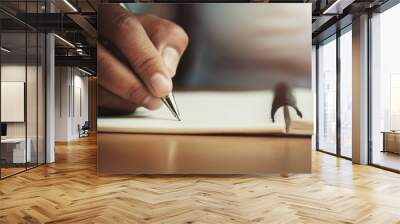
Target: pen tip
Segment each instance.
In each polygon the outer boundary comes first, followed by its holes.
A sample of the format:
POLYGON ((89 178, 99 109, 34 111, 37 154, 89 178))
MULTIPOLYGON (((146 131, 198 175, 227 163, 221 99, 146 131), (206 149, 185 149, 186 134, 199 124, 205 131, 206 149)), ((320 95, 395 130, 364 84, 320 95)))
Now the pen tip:
POLYGON ((178 116, 175 117, 179 120, 177 121, 182 121, 180 117, 178 116))

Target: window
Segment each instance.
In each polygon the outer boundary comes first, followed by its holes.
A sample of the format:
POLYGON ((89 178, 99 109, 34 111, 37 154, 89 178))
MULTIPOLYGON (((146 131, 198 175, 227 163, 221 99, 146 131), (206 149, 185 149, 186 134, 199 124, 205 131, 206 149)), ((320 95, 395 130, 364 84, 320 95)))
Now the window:
POLYGON ((371 49, 372 66, 371 75, 371 94, 370 102, 371 106, 370 117, 371 122, 370 129, 372 145, 370 155, 370 160, 373 164, 396 170, 400 170, 400 105, 399 101, 400 91, 400 65, 399 61, 400 47, 400 31, 397 27, 400 20, 400 5, 397 5, 381 13, 373 15, 371 22, 371 40, 372 38, 371 49))
POLYGON ((318 106, 317 110, 318 114, 318 143, 317 147, 320 150, 332 153, 336 153, 336 75, 337 77, 336 68, 336 36, 334 36, 318 46, 318 91, 317 95, 318 101, 318 106))
POLYGON ((343 30, 340 39, 340 155, 345 157, 352 158, 352 37, 351 26, 349 26, 343 30))
POLYGON ((352 26, 350 24, 329 38, 318 45, 317 65, 318 69, 317 86, 318 89, 317 96, 318 129, 317 148, 322 151, 334 154, 349 159, 352 157, 352 26))

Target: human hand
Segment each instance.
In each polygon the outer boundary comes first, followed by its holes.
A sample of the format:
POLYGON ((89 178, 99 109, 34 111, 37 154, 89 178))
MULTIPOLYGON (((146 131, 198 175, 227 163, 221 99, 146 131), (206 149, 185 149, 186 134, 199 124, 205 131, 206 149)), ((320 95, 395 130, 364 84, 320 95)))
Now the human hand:
POLYGON ((128 113, 132 112, 139 106, 143 106, 151 110, 159 108, 161 104, 160 97, 166 96, 172 89, 172 77, 174 77, 180 59, 188 44, 189 38, 182 28, 170 21, 152 15, 144 14, 139 14, 135 15, 118 5, 112 4, 106 4, 99 7, 99 35, 111 43, 122 55, 122 60, 114 55, 105 47, 98 42, 97 53, 99 93, 98 107, 118 113, 128 113))

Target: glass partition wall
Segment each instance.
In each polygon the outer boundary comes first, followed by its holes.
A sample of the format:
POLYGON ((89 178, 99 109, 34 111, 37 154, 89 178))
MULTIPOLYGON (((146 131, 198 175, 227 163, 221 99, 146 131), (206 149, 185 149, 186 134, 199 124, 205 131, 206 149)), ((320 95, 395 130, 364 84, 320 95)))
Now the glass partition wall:
POLYGON ((337 77, 336 70, 336 36, 332 36, 323 42, 319 44, 317 51, 318 55, 318 95, 318 133, 318 149, 335 154, 336 152, 336 132, 337 134, 336 125, 336 81, 337 77))
POLYGON ((352 39, 351 24, 335 34, 323 41, 317 45, 317 114, 318 118, 317 131, 317 150, 340 156, 349 159, 352 157, 351 139, 352 127, 352 64, 352 39))
POLYGON ((399 98, 400 94, 400 36, 400 31, 397 26, 400 20, 400 4, 398 4, 382 12, 378 12, 371 17, 371 29, 370 33, 371 37, 371 66, 370 89, 370 136, 371 144, 369 162, 374 165, 393 170, 400 171, 400 102, 399 98))
POLYGON ((7 49, 7 51, 2 50, 1 61, 1 120, 2 130, 0 150, 1 150, 1 177, 8 176, 22 171, 26 169, 26 159, 29 155, 30 151, 28 149, 28 155, 26 149, 29 145, 27 145, 26 130, 26 110, 25 105, 26 83, 26 53, 25 48, 26 36, 25 32, 19 32, 7 33, 1 32, 1 45, 3 49, 7 49))
POLYGON ((340 42, 339 56, 340 79, 339 83, 340 105, 339 109, 340 113, 340 155, 348 158, 352 158, 352 38, 351 25, 341 31, 340 42))
MULTIPOLYGON (((1 55, 0 59, 1 103, 0 107, 1 133, 0 156, 0 178, 2 179, 15 174, 45 163, 45 49, 45 35, 14 17, 12 13, 8 13, 2 9, 0 12, 0 37, 1 55)), ((39 3, 40 1, 29 2, 25 1, 18 1, 18 8, 25 12, 37 12, 43 9, 39 3)))

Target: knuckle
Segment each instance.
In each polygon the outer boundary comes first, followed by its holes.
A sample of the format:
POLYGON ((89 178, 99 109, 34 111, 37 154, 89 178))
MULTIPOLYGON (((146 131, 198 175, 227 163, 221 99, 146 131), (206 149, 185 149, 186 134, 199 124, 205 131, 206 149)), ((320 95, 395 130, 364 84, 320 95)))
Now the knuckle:
POLYGON ((182 37, 183 39, 182 38, 185 48, 188 46, 189 42, 189 36, 188 35, 184 30, 183 33, 182 37))
POLYGON ((150 38, 160 42, 164 41, 166 38, 172 40, 176 42, 173 44, 177 44, 178 50, 182 51, 183 52, 186 48, 189 42, 189 37, 188 35, 183 28, 176 24, 168 21, 164 21, 163 23, 157 26, 156 30, 150 37, 150 38))
POLYGON ((150 56, 149 54, 149 56, 141 58, 140 60, 137 60, 134 66, 135 68, 135 70, 137 70, 139 74, 144 75, 148 74, 149 73, 151 69, 159 67, 159 60, 154 56, 150 56))
POLYGON ((113 23, 117 28, 117 30, 122 30, 126 28, 128 25, 131 30, 133 27, 137 27, 139 24, 139 23, 136 18, 132 15, 126 12, 122 13, 121 13, 118 15, 113 19, 113 23))
POLYGON ((163 33, 173 37, 179 40, 180 46, 184 49, 185 49, 189 42, 189 37, 188 35, 182 27, 174 23, 169 22, 165 24, 165 25, 160 33, 163 33))
POLYGON ((179 26, 178 25, 178 30, 180 30, 176 32, 178 32, 177 36, 178 34, 182 40, 185 44, 185 46, 187 45, 189 41, 189 37, 188 35, 184 30, 184 29, 179 26))
POLYGON ((186 32, 183 29, 183 28, 176 24, 171 23, 167 23, 169 24, 166 26, 167 31, 171 34, 174 35, 181 37, 187 36, 186 32))
POLYGON ((180 25, 173 24, 169 29, 171 34, 176 36, 180 39, 186 44, 188 43, 189 39, 189 38, 187 34, 182 27, 178 26, 180 25))
POLYGON ((107 67, 108 61, 104 55, 102 54, 97 54, 97 64, 99 68, 99 69, 103 69, 107 67))
POLYGON ((146 96, 146 91, 143 86, 138 83, 139 84, 133 85, 132 85, 128 88, 127 92, 128 92, 127 96, 129 101, 136 104, 142 104, 146 96))
POLYGON ((106 78, 107 72, 107 70, 110 66, 109 64, 109 60, 103 55, 102 54, 98 54, 97 58, 98 76, 98 80, 101 84, 106 78))
POLYGON ((135 14, 138 18, 150 21, 158 20, 161 19, 157 16, 152 14, 142 13, 137 13, 139 14, 135 14))

